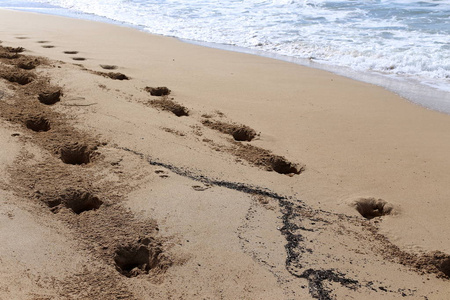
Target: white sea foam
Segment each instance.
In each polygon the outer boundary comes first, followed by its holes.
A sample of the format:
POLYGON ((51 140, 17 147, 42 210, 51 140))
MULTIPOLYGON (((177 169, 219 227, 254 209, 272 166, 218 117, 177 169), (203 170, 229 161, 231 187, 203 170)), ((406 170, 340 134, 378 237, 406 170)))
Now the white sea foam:
POLYGON ((409 79, 429 85, 446 92, 450 92, 450 1, 428 0, 289 0, 225 0, 219 1, 205 0, 22 0, 26 2, 36 2, 49 4, 130 24, 152 33, 178 37, 186 40, 238 46, 268 53, 302 59, 310 59, 325 66, 349 68, 361 72, 377 73, 388 78, 409 79))

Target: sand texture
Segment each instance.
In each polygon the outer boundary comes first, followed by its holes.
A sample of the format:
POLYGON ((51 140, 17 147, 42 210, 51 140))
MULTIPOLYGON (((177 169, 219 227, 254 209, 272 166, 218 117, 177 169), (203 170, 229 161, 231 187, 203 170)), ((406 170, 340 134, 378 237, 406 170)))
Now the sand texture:
POLYGON ((446 300, 450 294, 450 154, 450 116, 421 108, 381 88, 324 72, 266 58, 206 48, 113 25, 0 9, 0 299, 427 299, 446 300))

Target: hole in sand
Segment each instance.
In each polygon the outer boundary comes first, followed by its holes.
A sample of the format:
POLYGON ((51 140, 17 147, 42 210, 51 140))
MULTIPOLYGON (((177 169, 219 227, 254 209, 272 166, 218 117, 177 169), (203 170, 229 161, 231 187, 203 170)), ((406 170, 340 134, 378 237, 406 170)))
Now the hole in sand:
POLYGON ((86 211, 95 210, 99 209, 103 202, 97 197, 88 192, 84 191, 68 189, 61 196, 61 203, 66 207, 72 210, 75 214, 80 214, 86 211))
POLYGON ((416 264, 418 268, 420 268, 426 270, 433 271, 433 268, 435 268, 442 273, 448 278, 450 277, 450 255, 447 254, 440 251, 433 251, 433 252, 425 254, 421 257, 418 260, 416 264))
POLYGON ((76 61, 82 61, 86 60, 86 58, 80 57, 73 57, 72 59, 76 61))
POLYGON ((100 65, 101 68, 108 70, 114 70, 118 68, 117 66, 113 65, 100 65))
POLYGON ((62 53, 67 54, 77 54, 80 52, 76 51, 65 51, 62 53))
POLYGON ((21 56, 17 53, 0 52, 0 58, 9 59, 16 59, 20 57, 21 56))
POLYGON ((102 72, 94 72, 95 74, 106 77, 110 78, 114 80, 129 80, 129 78, 124 74, 116 72, 110 72, 106 73, 102 72))
POLYGON ((296 164, 289 162, 286 158, 279 156, 272 156, 270 159, 270 164, 273 170, 278 173, 283 174, 300 174, 303 170, 303 168, 298 168, 300 167, 296 164))
POLYGON ((34 77, 30 74, 29 74, 22 70, 18 69, 14 70, 10 70, 5 72, 0 76, 7 80, 13 83, 17 83, 21 85, 25 85, 33 81, 34 77))
POLYGON ((391 214, 393 207, 392 205, 381 199, 371 198, 358 198, 353 204, 358 212, 366 219, 371 219, 373 218, 391 214))
POLYGON ((42 48, 53 48, 56 46, 50 45, 43 45, 42 48))
POLYGON ((44 117, 40 116, 29 119, 29 120, 26 121, 26 127, 34 131, 39 132, 44 132, 50 130, 50 124, 49 120, 44 117))
POLYGON ((61 205, 71 210, 76 214, 80 214, 86 211, 95 210, 99 209, 103 202, 97 197, 89 192, 70 188, 65 190, 58 196, 43 200, 54 213, 59 212, 61 205))
POLYGON ((14 53, 20 53, 26 50, 22 47, 3 47, 7 52, 14 53))
POLYGON ((242 126, 238 128, 232 133, 233 138, 237 141, 249 141, 253 140, 256 135, 256 131, 251 128, 247 126, 242 126))
POLYGON ((177 103, 172 100, 167 98, 162 98, 164 99, 154 100, 150 101, 149 104, 154 107, 165 111, 169 111, 179 117, 184 116, 188 116, 189 114, 189 110, 185 107, 177 103))
POLYGON ((37 43, 48 43, 50 41, 37 41, 37 43))
POLYGON ((148 274, 150 270, 157 267, 165 269, 168 265, 161 262, 160 254, 163 252, 159 245, 152 245, 150 239, 144 239, 141 243, 137 243, 132 245, 118 247, 115 253, 114 260, 118 271, 126 277, 134 277, 143 274, 148 274))
POLYGON ((152 96, 162 96, 169 95, 171 91, 171 90, 166 87, 147 87, 146 86, 145 91, 149 92, 152 96))
POLYGON ((285 158, 278 155, 274 155, 271 151, 258 147, 248 144, 234 142, 234 147, 227 150, 240 159, 245 160, 254 165, 259 166, 264 168, 268 171, 274 171, 281 174, 290 175, 301 174, 305 169, 305 165, 290 162, 285 158))
POLYGON ((48 105, 52 105, 59 101, 62 94, 61 90, 55 90, 51 91, 47 91, 39 94, 38 98, 41 103, 48 105))
POLYGON ((70 143, 72 144, 67 144, 59 150, 61 154, 61 159, 64 163, 68 164, 77 165, 86 164, 90 163, 92 156, 94 153, 93 148, 86 145, 77 143, 70 143))
POLYGON ((439 269, 448 277, 450 277, 450 258, 448 255, 447 258, 443 261, 441 263, 439 269))
POLYGON ((36 68, 40 63, 41 62, 37 59, 23 58, 17 63, 17 67, 21 69, 27 70, 31 70, 36 68))
POLYGON ((222 122, 216 121, 212 121, 207 119, 202 121, 202 124, 212 129, 217 130, 223 133, 232 135, 236 141, 250 141, 255 138, 257 134, 255 130, 247 126, 243 125, 233 124, 222 122))

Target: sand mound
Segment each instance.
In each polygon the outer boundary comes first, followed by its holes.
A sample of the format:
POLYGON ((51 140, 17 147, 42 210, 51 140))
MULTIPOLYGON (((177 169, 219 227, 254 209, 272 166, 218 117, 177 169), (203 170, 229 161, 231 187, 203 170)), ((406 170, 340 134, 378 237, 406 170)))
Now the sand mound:
POLYGON ((371 198, 360 198, 355 200, 352 204, 355 208, 363 217, 367 219, 371 219, 375 217, 378 217, 391 214, 393 207, 392 205, 381 199, 371 198))
POLYGON ((232 135, 236 141, 250 141, 254 139, 257 134, 255 130, 245 125, 232 124, 218 121, 212 121, 207 119, 202 121, 202 124, 210 128, 221 132, 227 134, 232 135))
POLYGON ((171 90, 166 87, 147 87, 146 86, 145 91, 149 92, 152 96, 165 96, 170 94, 171 92, 171 90))

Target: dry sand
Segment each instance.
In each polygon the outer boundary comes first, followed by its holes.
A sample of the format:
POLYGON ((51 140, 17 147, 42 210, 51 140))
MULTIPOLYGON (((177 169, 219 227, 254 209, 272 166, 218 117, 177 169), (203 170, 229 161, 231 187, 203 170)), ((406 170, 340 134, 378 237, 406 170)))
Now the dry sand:
POLYGON ((450 172, 450 116, 418 107, 381 88, 301 66, 260 57, 205 48, 112 25, 0 9, 0 154, 0 299, 404 299, 446 299, 450 293, 450 222, 450 172))

